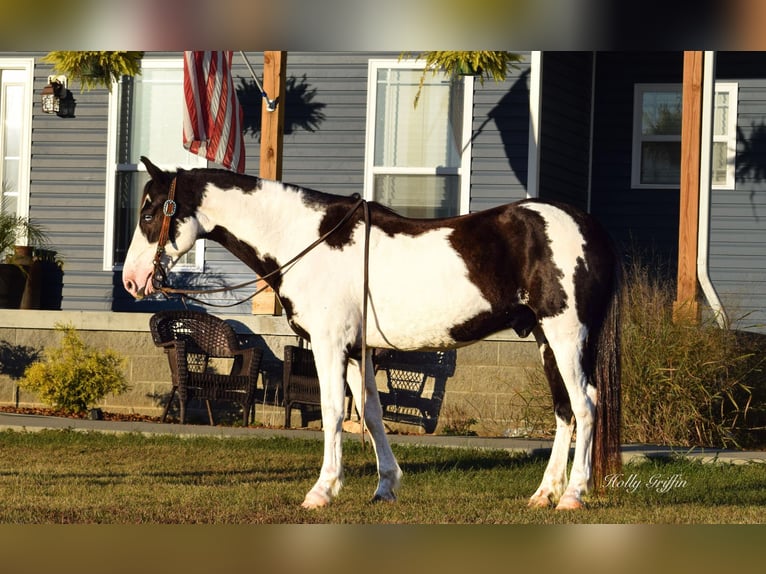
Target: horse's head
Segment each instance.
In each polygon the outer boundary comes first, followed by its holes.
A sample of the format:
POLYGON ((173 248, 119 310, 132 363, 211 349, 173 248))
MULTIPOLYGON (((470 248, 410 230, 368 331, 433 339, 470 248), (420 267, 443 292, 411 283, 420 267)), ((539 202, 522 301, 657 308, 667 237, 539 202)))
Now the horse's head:
POLYGON ((184 200, 184 194, 178 181, 181 176, 181 171, 177 174, 163 171, 153 164, 146 157, 141 158, 151 178, 144 189, 138 221, 123 267, 123 286, 135 299, 154 293, 155 258, 158 253, 158 247, 164 247, 160 254, 158 263, 165 272, 174 266, 180 257, 192 248, 196 239, 200 228, 194 215, 195 206, 191 207, 184 200), (159 245, 163 220, 169 217, 165 246, 159 245), (172 184, 175 185, 175 206, 166 205, 172 184), (173 211, 172 206, 176 211, 171 215, 165 215, 173 211))

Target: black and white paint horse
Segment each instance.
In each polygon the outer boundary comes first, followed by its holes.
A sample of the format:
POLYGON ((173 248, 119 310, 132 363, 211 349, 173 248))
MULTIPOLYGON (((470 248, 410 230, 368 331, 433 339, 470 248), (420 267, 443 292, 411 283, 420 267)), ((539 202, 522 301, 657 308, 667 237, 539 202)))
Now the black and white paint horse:
MULTIPOLYGON (((592 218, 567 206, 532 199, 468 215, 445 219, 407 219, 376 203, 369 203, 369 247, 367 344, 370 348, 435 349, 462 347, 508 327, 522 336, 535 335, 553 396, 557 427, 551 456, 540 485, 529 504, 567 509, 583 507, 583 495, 606 474, 619 468, 619 411, 618 262, 608 237, 592 218), (570 444, 576 427, 574 460, 568 482, 566 474, 570 444)), ((386 436, 369 352, 361 358, 365 221, 358 197, 344 197, 215 169, 164 172, 142 157, 151 178, 145 188, 139 220, 124 266, 123 285, 137 299, 155 292, 153 263, 164 218, 163 206, 173 185, 177 207, 167 229, 169 238, 161 254, 161 266, 167 270, 202 236, 220 243, 261 276, 273 273, 267 280, 279 296, 293 330, 311 341, 321 388, 324 457, 319 479, 305 496, 304 508, 324 507, 338 494, 343 482, 341 435, 344 412, 344 383, 346 379, 359 406, 362 386, 361 361, 366 361, 366 403, 363 414, 377 455, 378 477, 375 500, 393 500, 402 475, 386 436), (281 266, 340 223, 326 239, 287 268, 281 266)))

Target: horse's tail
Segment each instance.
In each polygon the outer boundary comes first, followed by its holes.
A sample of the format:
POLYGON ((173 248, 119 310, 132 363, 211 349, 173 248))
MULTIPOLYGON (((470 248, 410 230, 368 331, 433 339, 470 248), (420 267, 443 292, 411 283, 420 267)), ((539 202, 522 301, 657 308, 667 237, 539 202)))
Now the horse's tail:
POLYGON ((620 471, 622 465, 620 436, 621 414, 621 359, 620 336, 620 307, 622 279, 621 267, 616 266, 613 282, 613 286, 606 311, 595 338, 595 361, 593 375, 597 391, 597 401, 595 423, 594 440, 592 452, 593 484, 596 490, 601 489, 606 476, 620 471))

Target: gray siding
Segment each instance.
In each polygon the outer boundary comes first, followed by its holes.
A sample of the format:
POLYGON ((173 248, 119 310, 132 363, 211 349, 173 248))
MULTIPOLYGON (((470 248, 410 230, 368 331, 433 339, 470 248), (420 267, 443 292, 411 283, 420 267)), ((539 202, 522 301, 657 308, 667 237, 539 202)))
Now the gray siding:
POLYGON ((540 116, 540 157, 539 194, 541 198, 562 201, 584 210, 588 207, 588 188, 593 54, 589 52, 545 52, 543 56, 542 87, 543 104, 540 116))
POLYGON ((57 250, 64 263, 64 284, 62 308, 73 310, 107 310, 111 308, 112 274, 103 270, 104 226, 108 92, 103 88, 80 93, 79 84, 70 87, 76 102, 75 118, 63 118, 42 113, 38 98, 51 72, 51 65, 37 62, 35 69, 30 196, 30 216, 45 226, 49 234, 52 248, 57 250))
POLYGON ((763 76, 766 69, 766 55, 759 53, 721 53, 718 57, 716 72, 717 80, 738 82, 738 98, 736 180, 735 190, 713 190, 711 198, 711 227, 710 260, 711 278, 731 318, 742 328, 766 333, 766 152, 766 78, 753 76, 759 74, 763 76))
POLYGON ((479 80, 475 81, 474 98, 471 184, 470 212, 478 211, 525 198, 527 190, 528 172, 529 102, 529 78, 530 62, 529 53, 522 53, 523 59, 511 72, 504 82, 485 81, 483 86, 479 80))

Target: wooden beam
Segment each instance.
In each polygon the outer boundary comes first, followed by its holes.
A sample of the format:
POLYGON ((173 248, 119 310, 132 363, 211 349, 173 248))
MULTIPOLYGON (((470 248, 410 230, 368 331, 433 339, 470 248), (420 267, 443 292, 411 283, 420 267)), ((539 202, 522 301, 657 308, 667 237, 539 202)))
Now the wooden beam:
POLYGON ((700 170, 702 99, 703 51, 685 51, 683 62, 683 80, 681 142, 680 206, 677 281, 677 293, 674 305, 674 316, 678 319, 682 318, 698 320, 699 316, 697 271, 699 202, 700 192, 700 170))
MULTIPOLYGON (((260 177, 265 179, 282 180, 282 154, 283 142, 287 53, 283 51, 264 51, 263 78, 263 89, 269 99, 276 100, 276 110, 269 111, 267 99, 262 97, 261 128, 260 165, 259 169, 260 177)), ((265 289, 254 297, 252 301, 252 314, 265 314, 282 315, 282 306, 274 291, 270 287, 265 289)), ((257 286, 261 286, 260 281, 257 286)))
POLYGON ((282 51, 264 51, 263 88, 269 99, 277 99, 276 111, 268 111, 267 102, 263 97, 262 106, 260 161, 260 178, 279 180, 282 176, 282 153, 284 124, 285 92, 287 53, 282 51))

